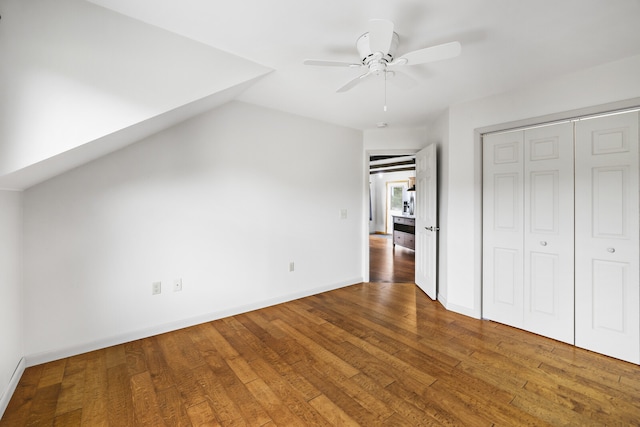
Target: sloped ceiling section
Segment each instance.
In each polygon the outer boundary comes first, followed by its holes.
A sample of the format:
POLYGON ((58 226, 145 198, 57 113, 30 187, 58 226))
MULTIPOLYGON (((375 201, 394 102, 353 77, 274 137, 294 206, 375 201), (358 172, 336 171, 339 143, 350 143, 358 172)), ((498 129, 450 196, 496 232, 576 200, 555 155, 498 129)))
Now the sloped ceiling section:
POLYGON ((247 60, 81 0, 3 0, 0 4, 0 52, 0 75, 0 188, 22 189, 131 143, 235 97, 271 69, 247 60))

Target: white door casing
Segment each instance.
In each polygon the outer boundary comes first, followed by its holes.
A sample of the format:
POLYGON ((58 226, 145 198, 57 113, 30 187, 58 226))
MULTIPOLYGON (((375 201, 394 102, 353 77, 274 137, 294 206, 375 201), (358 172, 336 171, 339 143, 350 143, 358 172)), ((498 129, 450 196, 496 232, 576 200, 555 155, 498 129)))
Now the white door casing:
POLYGON ((437 161, 435 144, 431 144, 416 154, 416 189, 415 226, 415 283, 432 299, 437 300, 437 237, 438 233, 437 212, 437 161))
POLYGON ((632 112, 576 122, 576 320, 576 345, 601 353, 635 363, 640 363, 640 291, 639 262, 639 184, 638 151, 639 137, 638 130, 639 112, 632 112))
POLYGON ((524 250, 523 254, 524 282, 523 329, 569 343, 574 344, 574 182, 573 123, 563 123, 524 130, 524 250))

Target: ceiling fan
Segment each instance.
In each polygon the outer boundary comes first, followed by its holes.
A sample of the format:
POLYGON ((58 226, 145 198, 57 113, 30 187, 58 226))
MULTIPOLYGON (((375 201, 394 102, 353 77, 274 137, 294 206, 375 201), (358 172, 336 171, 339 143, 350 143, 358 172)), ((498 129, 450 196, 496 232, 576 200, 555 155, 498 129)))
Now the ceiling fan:
POLYGON ((461 44, 456 41, 425 48, 406 53, 398 58, 395 58, 395 52, 399 42, 399 36, 394 31, 394 24, 390 21, 382 19, 370 19, 369 24, 369 31, 357 38, 356 47, 361 59, 361 63, 352 63, 337 61, 314 60, 308 59, 304 61, 304 65, 361 68, 366 68, 365 72, 338 88, 337 92, 345 92, 370 77, 384 74, 386 78, 388 73, 392 78, 396 73, 397 66, 422 64, 457 57, 461 51, 461 44))

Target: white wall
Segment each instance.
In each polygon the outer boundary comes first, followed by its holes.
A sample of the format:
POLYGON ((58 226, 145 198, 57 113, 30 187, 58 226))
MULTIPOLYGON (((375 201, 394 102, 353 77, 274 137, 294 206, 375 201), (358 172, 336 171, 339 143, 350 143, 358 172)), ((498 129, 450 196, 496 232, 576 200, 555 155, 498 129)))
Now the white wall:
POLYGON ((0 191, 0 352, 0 418, 21 374, 19 367, 24 352, 22 320, 23 318, 21 285, 22 259, 22 194, 17 192, 0 191))
POLYGON ((477 317, 481 314, 481 148, 475 133, 476 129, 508 122, 548 115, 639 97, 640 91, 640 56, 634 56, 627 59, 606 64, 495 96, 451 106, 449 113, 448 128, 449 140, 446 164, 447 198, 446 228, 447 232, 445 253, 440 255, 447 260, 445 267, 446 307, 452 310, 477 317))
POLYGON ((81 0, 3 0, 0 30, 0 50, 2 54, 0 76, 0 176, 29 166, 184 105, 254 78, 268 71, 265 67, 194 41, 81 0))
POLYGON ((400 128, 388 127, 386 128, 365 130, 363 134, 364 142, 364 147, 367 152, 374 154, 378 153, 387 154, 406 153, 408 152, 413 153, 426 146, 426 127, 408 128, 400 128))
POLYGON ((26 352, 29 364, 147 335, 362 281, 362 244, 365 216, 362 203, 363 187, 362 136, 360 132, 249 105, 233 102, 25 191, 24 199, 25 257, 25 320, 26 352), (183 279, 183 292, 173 293, 169 286, 174 277, 183 279), (151 296, 151 282, 162 281, 163 294, 151 296), (340 209, 348 209, 348 219, 340 219, 340 209), (295 272, 288 272, 289 261, 295 262, 295 272))

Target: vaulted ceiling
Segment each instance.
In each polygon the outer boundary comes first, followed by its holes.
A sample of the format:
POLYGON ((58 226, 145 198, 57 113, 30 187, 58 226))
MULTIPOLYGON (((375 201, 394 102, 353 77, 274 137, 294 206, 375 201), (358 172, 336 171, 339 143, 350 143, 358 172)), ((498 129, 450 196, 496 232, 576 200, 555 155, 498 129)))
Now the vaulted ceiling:
POLYGON ((0 188, 25 188, 229 100, 239 100, 356 129, 371 129, 382 121, 395 128, 422 127, 449 106, 501 92, 640 53, 640 0, 563 0, 352 0, 348 1, 266 0, 135 0, 0 0, 0 188), (382 78, 371 79, 342 94, 335 90, 360 73, 360 69, 306 66, 301 63, 307 58, 359 62, 355 40, 368 30, 371 17, 392 20, 400 39, 397 54, 455 40, 462 44, 462 54, 455 59, 404 68, 418 83, 408 88, 384 82, 382 78))

